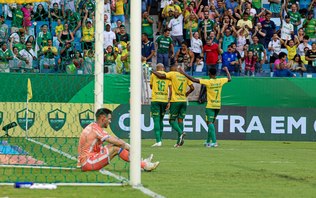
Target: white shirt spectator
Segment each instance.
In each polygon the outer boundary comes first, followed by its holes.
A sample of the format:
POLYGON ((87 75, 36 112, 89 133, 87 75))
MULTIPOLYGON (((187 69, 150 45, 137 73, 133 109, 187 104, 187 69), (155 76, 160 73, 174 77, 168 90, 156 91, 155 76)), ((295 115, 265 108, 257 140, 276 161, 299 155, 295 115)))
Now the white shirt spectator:
POLYGON ((273 53, 275 53, 279 55, 279 54, 281 51, 281 44, 280 40, 275 40, 277 41, 271 40, 268 45, 268 47, 273 47, 273 50, 271 52, 271 57, 273 53))
POLYGON ((104 43, 103 48, 106 49, 109 45, 113 46, 114 43, 113 42, 116 38, 116 36, 114 32, 112 31, 106 32, 108 31, 104 31, 103 34, 104 39, 104 43))
POLYGON ((32 68, 33 64, 33 56, 37 57, 36 56, 36 54, 32 48, 30 51, 28 51, 25 49, 22 50, 18 53, 23 57, 27 59, 29 63, 27 64, 26 65, 27 68, 32 68))
POLYGON ((15 3, 11 4, 4 4, 4 13, 5 17, 9 17, 12 18, 12 11, 10 7, 15 8, 17 8, 17 4, 15 3))
POLYGON ((250 16, 254 17, 257 13, 256 10, 257 9, 251 8, 250 11, 250 16))
POLYGON ((58 7, 61 8, 61 4, 62 0, 50 0, 50 8, 53 8, 53 4, 56 3, 60 6, 58 7))
POLYGON ((202 51, 203 44, 201 40, 199 39, 195 39, 193 36, 191 39, 191 45, 190 49, 191 49, 193 53, 201 53, 202 51))
POLYGON ((283 23, 281 30, 281 39, 286 40, 288 39, 286 38, 291 38, 291 32, 295 31, 294 30, 294 28, 293 24, 289 23, 286 23, 284 20, 283 23))
POLYGON ((166 6, 170 4, 170 0, 161 0, 161 3, 160 8, 162 9, 166 6))
POLYGON ((171 29, 170 35, 173 36, 183 36, 183 15, 181 14, 177 17, 179 18, 172 18, 169 23, 168 26, 168 28, 172 28, 171 29))
POLYGON ((300 56, 305 56, 305 53, 304 48, 307 47, 308 47, 310 51, 312 49, 311 45, 307 43, 305 44, 306 43, 302 43, 298 45, 297 52, 300 56))

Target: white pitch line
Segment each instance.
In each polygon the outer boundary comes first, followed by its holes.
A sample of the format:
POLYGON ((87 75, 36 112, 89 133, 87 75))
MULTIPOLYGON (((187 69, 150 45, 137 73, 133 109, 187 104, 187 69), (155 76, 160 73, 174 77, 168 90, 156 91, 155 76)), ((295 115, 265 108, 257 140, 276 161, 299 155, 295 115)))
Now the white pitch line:
POLYGON ((62 155, 68 158, 69 159, 76 161, 77 161, 77 158, 72 156, 69 154, 59 150, 53 147, 43 143, 37 141, 30 138, 27 138, 25 139, 36 144, 43 146, 43 147, 53 151, 62 155))
MULTIPOLYGON (((37 141, 29 138, 26 138, 27 140, 36 144, 38 144, 46 148, 58 153, 66 157, 75 161, 77 161, 77 158, 72 156, 69 154, 59 150, 53 147, 43 143, 37 141)), ((145 194, 151 197, 156 198, 165 198, 165 197, 152 191, 151 190, 140 185, 141 186, 131 186, 135 189, 137 189, 139 190, 145 194)), ((106 175, 111 176, 119 180, 123 183, 129 182, 130 181, 126 178, 122 176, 117 175, 111 172, 104 169, 100 170, 99 172, 102 174, 106 175)))
POLYGON ((46 166, 36 166, 38 165, 33 166, 19 165, 2 165, 1 163, 0 167, 13 168, 11 167, 16 168, 26 168, 41 169, 45 169, 60 170, 75 170, 78 168, 72 168, 62 167, 46 166))

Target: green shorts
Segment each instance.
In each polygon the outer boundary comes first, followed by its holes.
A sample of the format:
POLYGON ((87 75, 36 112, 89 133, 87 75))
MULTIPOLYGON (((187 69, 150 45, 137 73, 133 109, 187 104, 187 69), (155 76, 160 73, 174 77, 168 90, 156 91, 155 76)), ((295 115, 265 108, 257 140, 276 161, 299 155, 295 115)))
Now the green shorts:
POLYGON ((151 102, 151 115, 152 117, 159 116, 163 117, 164 116, 166 111, 166 107, 168 103, 166 102, 151 102))
POLYGON ((169 113, 170 114, 169 117, 170 120, 175 120, 177 118, 184 119, 185 115, 186 115, 187 103, 185 102, 172 102, 170 106, 169 113))
POLYGON ((212 122, 214 123, 217 116, 220 110, 221 109, 216 109, 206 108, 205 112, 206 116, 206 121, 208 122, 212 122))

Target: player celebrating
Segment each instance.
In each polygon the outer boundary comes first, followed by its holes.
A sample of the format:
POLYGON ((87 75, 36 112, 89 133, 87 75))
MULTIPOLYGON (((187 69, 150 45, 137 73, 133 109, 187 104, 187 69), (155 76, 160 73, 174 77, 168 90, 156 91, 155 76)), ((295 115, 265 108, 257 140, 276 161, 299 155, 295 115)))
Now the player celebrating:
POLYGON ((227 76, 226 78, 216 78, 216 74, 217 72, 216 68, 210 68, 209 71, 209 75, 210 79, 197 79, 192 77, 187 74, 181 69, 180 72, 193 82, 199 83, 200 84, 205 85, 205 86, 207 90, 207 102, 205 114, 206 114, 206 119, 208 127, 208 135, 205 144, 206 147, 217 147, 218 145, 216 139, 215 128, 214 123, 219 112, 221 107, 221 94, 222 88, 224 84, 231 81, 231 76, 227 67, 222 68, 226 72, 227 76), (210 143, 211 138, 212 139, 212 143, 210 143))
MULTIPOLYGON (((84 128, 80 136, 78 151, 79 155, 78 160, 82 171, 88 171, 99 170, 109 164, 111 159, 113 159, 117 155, 125 161, 129 162, 129 151, 130 147, 128 143, 116 137, 111 136, 105 131, 101 128, 106 128, 111 122, 112 114, 111 110, 105 108, 97 109, 96 116, 96 122, 90 124, 84 128), (102 145, 105 141, 110 143, 102 147, 102 145)), ((160 162, 151 162, 153 156, 151 153, 151 156, 141 162, 141 168, 146 171, 151 171, 157 168, 160 162)))
MULTIPOLYGON (((158 147, 162 146, 162 138, 163 124, 163 120, 166 110, 168 110, 170 106, 169 99, 171 95, 171 84, 170 80, 157 78, 153 73, 150 77, 150 87, 152 90, 151 111, 151 115, 154 121, 154 128, 156 139, 156 143, 151 146, 154 147, 158 147)), ((156 70, 160 73, 165 74, 164 69, 164 65, 160 63, 156 65, 156 70)))
POLYGON ((183 124, 183 120, 185 117, 186 110, 187 106, 186 102, 187 100, 187 96, 194 90, 193 83, 187 78, 182 74, 178 72, 178 67, 177 65, 173 65, 170 72, 166 73, 161 73, 154 71, 153 72, 158 78, 163 79, 169 79, 171 80, 172 92, 170 103, 169 116, 169 122, 173 129, 177 131, 178 135, 177 143, 173 146, 175 147, 179 147, 183 145, 185 133, 183 131, 184 127, 183 124), (187 90, 188 85, 190 89, 187 92, 187 90), (176 118, 177 120, 179 122, 176 122, 176 118))

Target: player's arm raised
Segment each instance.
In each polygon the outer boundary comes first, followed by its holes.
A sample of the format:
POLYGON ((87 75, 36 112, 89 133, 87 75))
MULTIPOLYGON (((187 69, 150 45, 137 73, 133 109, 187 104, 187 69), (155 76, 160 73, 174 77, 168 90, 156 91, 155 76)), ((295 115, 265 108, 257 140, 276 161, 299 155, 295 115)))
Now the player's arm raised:
POLYGON ((156 71, 153 71, 151 72, 159 78, 162 79, 166 79, 166 75, 162 73, 160 73, 156 71))
MULTIPOLYGON (((190 80, 193 82, 198 83, 200 83, 200 80, 193 77, 184 72, 184 71, 180 66, 179 71, 180 73, 184 75, 190 80)), ((191 92, 195 89, 193 87, 193 90, 191 92)))

